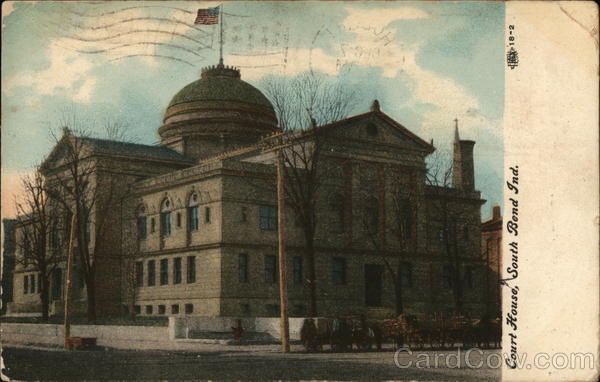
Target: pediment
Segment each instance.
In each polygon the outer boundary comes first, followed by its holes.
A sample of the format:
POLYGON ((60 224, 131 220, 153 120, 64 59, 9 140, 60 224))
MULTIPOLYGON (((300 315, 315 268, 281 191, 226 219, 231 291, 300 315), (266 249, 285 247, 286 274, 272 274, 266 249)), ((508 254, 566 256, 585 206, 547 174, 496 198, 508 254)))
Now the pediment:
POLYGON ((82 158, 89 156, 90 150, 89 145, 83 140, 73 137, 67 137, 65 136, 58 142, 48 156, 41 165, 41 169, 47 171, 61 167, 68 163, 72 154, 69 153, 69 144, 68 139, 77 140, 74 144, 75 150, 79 151, 79 157, 82 158))
POLYGON ((344 140, 360 142, 367 144, 385 145, 421 151, 432 152, 433 147, 403 126, 388 116, 383 113, 378 111, 364 114, 337 122, 324 127, 324 131, 327 136, 334 137, 344 140))

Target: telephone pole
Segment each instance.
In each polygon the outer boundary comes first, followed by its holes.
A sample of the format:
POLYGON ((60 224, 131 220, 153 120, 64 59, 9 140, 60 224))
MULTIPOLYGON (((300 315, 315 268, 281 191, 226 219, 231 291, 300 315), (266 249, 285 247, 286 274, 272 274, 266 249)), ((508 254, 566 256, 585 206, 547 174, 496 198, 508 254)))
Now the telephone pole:
POLYGON ((278 210, 278 238, 279 260, 279 273, 280 295, 280 323, 281 331, 282 351, 286 353, 290 351, 289 338, 289 332, 287 290, 286 258, 285 247, 285 214, 284 183, 283 156, 283 147, 276 151, 277 163, 277 188, 278 210))
POLYGON ((67 342, 69 337, 71 337, 70 332, 71 310, 71 300, 72 278, 72 272, 73 250, 76 232, 76 228, 77 220, 76 214, 72 215, 69 244, 67 255, 66 285, 65 290, 64 320, 64 327, 65 347, 70 349, 70 345, 67 342))

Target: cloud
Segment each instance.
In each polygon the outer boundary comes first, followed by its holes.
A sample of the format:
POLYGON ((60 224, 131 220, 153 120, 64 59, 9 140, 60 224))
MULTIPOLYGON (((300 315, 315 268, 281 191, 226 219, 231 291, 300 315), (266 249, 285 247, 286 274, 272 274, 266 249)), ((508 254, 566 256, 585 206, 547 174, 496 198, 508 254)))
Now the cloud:
POLYGON ((19 87, 30 87, 32 91, 38 95, 53 95, 60 90, 64 90, 74 95, 78 89, 73 89, 74 85, 79 81, 83 79, 94 66, 93 62, 68 49, 65 49, 63 45, 64 41, 59 39, 50 43, 49 52, 49 56, 50 66, 46 69, 38 71, 22 71, 7 79, 5 83, 5 89, 9 94, 12 89, 19 87))
POLYGON ((349 14, 343 22, 343 25, 349 30, 371 30, 375 31, 383 29, 388 26, 391 22, 398 20, 415 19, 422 19, 430 17, 426 12, 417 8, 405 7, 391 9, 387 8, 367 9, 351 7, 347 7, 346 10, 349 14))

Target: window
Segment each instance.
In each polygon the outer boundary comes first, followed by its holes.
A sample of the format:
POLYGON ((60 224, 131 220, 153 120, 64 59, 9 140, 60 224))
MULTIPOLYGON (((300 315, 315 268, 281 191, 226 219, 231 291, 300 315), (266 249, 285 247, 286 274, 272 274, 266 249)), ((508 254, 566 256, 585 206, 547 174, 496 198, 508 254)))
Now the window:
POLYGON ((33 275, 30 275, 30 293, 35 293, 35 285, 36 287, 35 278, 35 274, 31 274, 33 275))
POLYGON ((453 268, 451 265, 444 265, 443 270, 442 279, 443 287, 446 288, 452 288, 453 286, 453 279, 454 275, 453 268))
POLYGON ((303 316, 305 313, 305 306, 301 304, 295 304, 293 307, 292 314, 295 316, 303 316))
POLYGON ((379 229, 379 203, 377 198, 371 196, 366 199, 364 216, 366 225, 366 229, 367 233, 372 235, 378 233, 379 229))
POLYGON ((188 207, 188 227, 189 231, 197 231, 199 227, 199 208, 198 206, 188 207))
POLYGON ((41 288, 42 280, 40 276, 40 274, 38 274, 37 281, 37 292, 38 294, 41 293, 41 288))
POLYGON ((190 314, 193 313, 194 309, 193 304, 185 304, 185 312, 186 314, 190 314))
POLYGON ((181 282, 181 266, 182 262, 180 257, 174 259, 174 264, 173 283, 176 284, 180 284, 181 282))
POLYGON ((160 216, 161 220, 161 237, 166 237, 170 236, 171 232, 171 212, 166 211, 168 212, 161 212, 160 216))
POLYGON ((154 217, 152 218, 151 219, 151 233, 154 233, 156 230, 156 222, 154 217))
POLYGON ((188 256, 187 259, 187 283, 194 283, 196 280, 196 267, 195 256, 188 256))
POLYGON ((328 200, 330 216, 330 227, 331 231, 336 233, 340 233, 344 232, 344 222, 345 218, 344 209, 344 199, 342 195, 338 193, 335 193, 330 195, 328 200))
POLYGON ((139 240, 143 240, 147 238, 147 219, 145 215, 145 211, 144 207, 140 207, 138 211, 137 224, 138 234, 138 238, 139 240))
POLYGON ((250 315, 251 311, 250 305, 246 303, 242 303, 241 305, 240 303, 240 308, 243 315, 248 316, 250 315))
POLYGON ((275 231, 277 228, 277 211, 275 206, 260 206, 260 229, 264 231, 275 231))
POLYGON ((23 281, 23 294, 27 294, 29 291, 29 275, 25 275, 23 281))
POLYGON ((160 231, 161 237, 166 237, 170 236, 171 232, 171 203, 169 199, 165 198, 161 205, 160 222, 160 231))
POLYGON ((171 314, 179 314, 179 305, 177 304, 173 304, 171 307, 171 314))
POLYGON ((272 255, 265 255, 265 282, 268 283, 275 283, 277 279, 276 274, 277 269, 276 262, 277 260, 276 256, 272 255))
POLYGON ((143 286, 143 277, 144 279, 143 270, 143 262, 139 261, 137 262, 136 263, 135 273, 136 275, 136 286, 140 287, 143 286))
POLYGON ((241 207, 241 222, 247 222, 248 220, 248 208, 244 206, 245 207, 241 207))
POLYGON ((444 240, 445 235, 444 234, 444 230, 442 229, 438 229, 437 233, 437 237, 439 242, 443 242, 444 240))
POLYGON ((137 315, 141 314, 141 306, 139 305, 135 305, 134 308, 134 313, 137 315))
POLYGON ((158 308, 158 314, 160 315, 164 315, 166 313, 166 309, 165 305, 159 305, 158 308))
POLYGON ((205 223, 209 224, 210 222, 211 224, 211 207, 205 207, 205 223))
POLYGON ((147 285, 150 286, 154 286, 155 284, 155 260, 152 260, 148 261, 148 276, 147 285))
POLYGON ((406 249, 406 245, 410 242, 412 234, 413 225, 412 210, 409 200, 406 198, 402 198, 397 200, 396 205, 398 210, 396 220, 397 218, 397 226, 400 242, 406 249))
POLYGON ((339 257, 333 257, 333 271, 332 275, 333 283, 337 285, 341 285, 346 284, 346 259, 339 257))
POLYGON ((303 282, 303 274, 302 264, 303 266, 302 257, 300 256, 295 256, 293 259, 293 279, 294 283, 299 284, 303 282))
POLYGON ((400 267, 400 282, 402 287, 412 287, 413 282, 412 279, 412 264, 407 262, 401 262, 400 267))
POLYGON ((280 316, 280 308, 278 304, 267 304, 266 307, 267 316, 270 317, 275 317, 280 316))
POLYGON ((239 282, 248 282, 248 255, 246 254, 239 254, 238 269, 239 267, 239 282))
POLYGON ((145 310, 147 315, 148 314, 152 314, 153 312, 153 306, 151 305, 146 305, 145 310))
POLYGON ((176 214, 176 222, 177 228, 180 228, 181 226, 181 214, 182 213, 178 212, 176 214))
POLYGON ((472 267, 467 267, 465 270, 464 281, 467 288, 472 289, 473 287, 473 272, 472 267))
POLYGON ((160 262, 160 285, 167 285, 168 283, 168 259, 161 259, 160 262))
POLYGON ((59 228, 58 219, 54 218, 52 218, 50 222, 50 248, 55 249, 59 248, 60 243, 59 242, 59 228))

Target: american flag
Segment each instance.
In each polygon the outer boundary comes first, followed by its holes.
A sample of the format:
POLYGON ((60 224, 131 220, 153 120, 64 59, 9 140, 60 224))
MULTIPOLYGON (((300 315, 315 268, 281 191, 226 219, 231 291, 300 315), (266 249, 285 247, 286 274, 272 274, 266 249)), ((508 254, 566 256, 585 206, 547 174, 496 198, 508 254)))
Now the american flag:
POLYGON ((198 9, 197 17, 194 23, 196 25, 213 25, 218 23, 219 11, 219 7, 215 7, 211 8, 203 9, 198 9))

